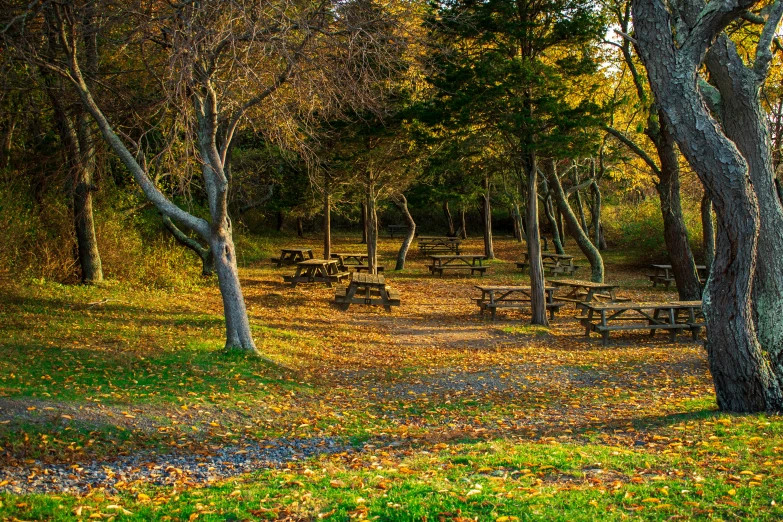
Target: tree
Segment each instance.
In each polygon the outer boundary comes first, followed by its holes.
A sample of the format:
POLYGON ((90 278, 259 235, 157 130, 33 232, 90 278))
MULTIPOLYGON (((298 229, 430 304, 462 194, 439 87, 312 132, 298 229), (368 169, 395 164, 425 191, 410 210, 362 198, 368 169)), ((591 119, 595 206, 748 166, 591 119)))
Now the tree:
MULTIPOLYGON (((780 381, 775 372, 779 354, 764 348, 758 339, 751 296, 760 227, 759 206, 748 172, 748 162, 710 114, 701 92, 699 70, 711 45, 727 26, 755 4, 754 0, 736 0, 709 3, 698 12, 690 24, 674 16, 661 0, 634 0, 632 5, 636 40, 657 103, 679 147, 701 180, 714 206, 718 224, 715 259, 704 295, 704 309, 708 334, 706 347, 719 405, 723 410, 746 411, 783 410, 783 394, 780 381), (678 22, 679 42, 672 27, 678 22)), ((757 75, 764 76, 771 60, 771 43, 782 12, 777 8, 770 11, 755 54, 753 68, 757 75)))
MULTIPOLYGON (((685 300, 701 300, 701 285, 693 256, 688 239, 688 233, 683 214, 680 193, 680 175, 679 156, 674 139, 659 109, 654 105, 650 106, 650 101, 643 75, 638 70, 637 63, 632 52, 632 42, 627 38, 622 38, 619 43, 613 43, 620 51, 624 65, 629 72, 639 102, 647 114, 643 133, 652 144, 657 156, 657 162, 637 143, 625 133, 611 126, 607 126, 607 131, 625 145, 645 163, 656 177, 655 187, 660 199, 665 242, 680 299, 685 300)), ((631 30, 631 2, 626 0, 610 2, 609 8, 612 12, 622 34, 629 34, 631 30)))

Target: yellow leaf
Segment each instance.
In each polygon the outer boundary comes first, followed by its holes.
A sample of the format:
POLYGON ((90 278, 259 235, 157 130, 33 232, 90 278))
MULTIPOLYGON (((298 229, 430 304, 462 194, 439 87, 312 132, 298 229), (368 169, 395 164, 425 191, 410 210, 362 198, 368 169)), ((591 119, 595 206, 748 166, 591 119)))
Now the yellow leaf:
POLYGON ((338 479, 334 479, 330 481, 330 486, 334 488, 342 488, 346 487, 346 485, 342 480, 338 479))
POLYGON ((736 495, 736 490, 732 488, 727 493, 732 496, 736 495))
POLYGON ((644 503, 652 503, 659 504, 661 501, 659 499, 650 497, 651 498, 646 498, 641 501, 644 503))
POLYGON ((150 498, 147 494, 141 493, 140 492, 137 496, 137 500, 141 502, 145 502, 150 500, 150 498))
POLYGON ((229 497, 236 497, 241 496, 241 490, 235 490, 231 493, 230 493, 229 497))

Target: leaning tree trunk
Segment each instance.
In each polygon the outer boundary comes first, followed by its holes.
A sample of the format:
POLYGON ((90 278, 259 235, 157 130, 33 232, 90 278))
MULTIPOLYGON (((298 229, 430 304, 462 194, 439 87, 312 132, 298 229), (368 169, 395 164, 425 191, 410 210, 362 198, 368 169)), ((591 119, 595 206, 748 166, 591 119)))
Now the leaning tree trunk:
POLYGON ((543 265, 541 255, 540 235, 538 217, 538 191, 536 155, 530 152, 526 168, 528 182, 527 193, 528 197, 526 209, 528 257, 530 272, 531 290, 530 294, 531 300, 531 324, 548 326, 543 265))
POLYGON ((93 207, 93 192, 96 190, 93 179, 96 165, 95 146, 90 135, 90 127, 85 113, 79 117, 79 129, 78 134, 80 158, 75 160, 76 175, 73 198, 74 226, 77 240, 78 254, 81 270, 82 282, 88 284, 99 283, 103 281, 102 263, 99 252, 95 230, 93 207))
POLYGON ((756 336, 751 295, 760 223, 758 203, 748 178, 747 164, 735 146, 722 132, 708 111, 698 88, 699 72, 704 51, 725 26, 714 22, 720 15, 729 21, 734 12, 732 3, 716 3, 709 17, 713 22, 704 24, 687 36, 687 45, 676 46, 670 23, 670 14, 662 0, 633 0, 633 16, 640 55, 645 65, 655 98, 680 149, 701 180, 715 208, 718 224, 715 259, 703 298, 703 307, 706 320, 708 361, 715 386, 718 404, 722 410, 749 412, 783 409, 783 392, 756 336))
POLYGON ((235 250, 230 231, 230 226, 224 226, 213 232, 213 236, 210 242, 210 248, 213 254, 215 268, 223 302, 226 325, 226 349, 239 348, 249 351, 255 351, 255 347, 239 279, 235 250))
POLYGON ((604 277, 604 267, 601 255, 597 248, 593 245, 584 229, 580 225, 578 219, 569 204, 557 173, 557 168, 555 160, 551 159, 548 163, 547 176, 560 212, 563 216, 565 221, 568 226, 570 234, 574 237, 580 249, 586 257, 591 266, 591 281, 599 283, 603 283, 604 277))
POLYGON ((453 219, 450 210, 448 201, 444 201, 442 205, 443 210, 445 218, 446 218, 447 224, 448 229, 447 236, 452 237, 456 236, 456 234, 453 219))
POLYGON ((161 214, 162 221, 165 228, 170 232, 177 242, 196 253, 202 262, 202 276, 212 276, 215 272, 214 257, 209 247, 205 247, 196 240, 190 237, 177 227, 167 215, 161 214))
POLYGON ((703 238, 704 259, 706 268, 709 272, 713 263, 715 255, 715 233, 712 215, 712 203, 705 192, 701 200, 701 215, 703 238))
POLYGON ((416 234, 416 224, 408 208, 406 197, 402 193, 396 198, 395 197, 394 202, 401 212, 407 225, 407 233, 399 250, 396 263, 395 270, 404 270, 407 254, 416 234))
POLYGON ((657 134, 649 133, 656 148, 661 163, 658 175, 658 181, 655 185, 660 198, 665 243, 677 287, 679 298, 684 301, 700 300, 702 295, 702 289, 693 255, 688 238, 688 233, 683 214, 680 197, 679 160, 674 139, 665 122, 661 120, 657 134))
POLYGON ((544 187, 546 191, 546 195, 544 201, 544 211, 548 221, 552 230, 553 241, 555 248, 556 254, 561 255, 565 255, 565 251, 561 241, 554 206, 552 202, 552 197, 548 187, 548 183, 544 179, 544 187))
POLYGON ((484 193, 482 197, 482 214, 484 229, 484 254, 487 259, 495 259, 492 232, 492 221, 491 198, 489 178, 485 177, 483 183, 484 193))
POLYGON ((560 244, 564 245, 566 240, 564 223, 563 222, 563 216, 558 207, 554 206, 555 213, 560 244))
POLYGON ((580 227, 581 227, 585 234, 589 234, 589 231, 582 201, 579 191, 576 191, 574 195, 578 214, 580 227))

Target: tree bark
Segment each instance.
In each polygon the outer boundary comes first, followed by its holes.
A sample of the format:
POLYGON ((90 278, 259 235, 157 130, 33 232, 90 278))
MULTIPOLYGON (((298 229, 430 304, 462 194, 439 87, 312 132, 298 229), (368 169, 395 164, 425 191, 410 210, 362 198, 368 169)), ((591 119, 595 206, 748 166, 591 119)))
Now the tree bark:
POLYGON ((416 224, 408 208, 406 198, 402 193, 398 197, 393 200, 396 206, 398 207, 402 214, 408 227, 406 235, 400 247, 397 257, 395 270, 404 270, 407 254, 411 245, 414 240, 416 232, 416 224))
POLYGON ((216 231, 210 242, 210 248, 213 254, 215 269, 217 273, 219 286, 223 303, 226 326, 226 350, 238 349, 251 352, 256 352, 243 295, 239 279, 234 246, 230 231, 230 225, 216 231))
POLYGON ((574 195, 576 205, 578 214, 580 227, 581 227, 585 234, 589 234, 589 231, 585 214, 580 193, 579 191, 576 191, 574 195))
POLYGON ((177 242, 196 253, 202 262, 202 275, 206 277, 215 274, 214 257, 210 248, 202 246, 198 241, 190 237, 177 227, 168 216, 161 214, 162 221, 165 228, 170 232, 177 242))
POLYGON ((368 222, 367 205, 366 201, 362 201, 361 206, 361 216, 362 238, 359 244, 366 244, 368 240, 368 222))
POLYGON ((705 263, 708 273, 711 269, 715 255, 715 233, 712 214, 712 203, 705 192, 701 200, 701 216, 703 235, 703 243, 705 263))
POLYGON ((323 245, 324 259, 330 259, 331 253, 331 218, 330 214, 331 210, 331 199, 329 189, 329 184, 328 175, 324 172, 323 214, 323 245))
POLYGON ((718 222, 715 259, 703 298, 703 307, 706 320, 708 361, 713 378, 719 407, 724 410, 748 412, 783 409, 783 392, 756 337, 751 294, 760 224, 758 203, 749 180, 747 164, 735 146, 721 131, 707 109, 698 88, 698 71, 707 48, 725 26, 753 3, 736 4, 732 2, 711 3, 712 10, 705 13, 680 45, 675 45, 669 12, 662 0, 633 0, 633 16, 640 55, 647 69, 651 87, 665 120, 681 151, 699 176, 714 206, 718 222))
POLYGON ((452 216, 450 210, 448 201, 444 201, 442 205, 443 210, 447 223, 448 231, 447 236, 451 237, 455 237, 456 233, 452 216))
POLYGON ((577 217, 570 206, 557 173, 557 166, 554 159, 550 159, 547 163, 546 175, 553 190, 552 191, 560 212, 569 228, 569 231, 576 241, 580 249, 586 257, 591 266, 591 281, 599 283, 602 283, 604 279, 604 267, 602 258, 600 253, 590 240, 585 230, 581 227, 577 217))
POLYGON ((72 163, 76 171, 73 193, 74 226, 77 240, 78 254, 81 270, 82 282, 86 284, 95 284, 103 281, 102 264, 95 231, 93 207, 93 193, 96 189, 94 182, 94 175, 96 160, 95 146, 89 135, 89 125, 85 114, 80 114, 79 119, 79 130, 78 134, 79 148, 72 163))
POLYGON ((495 259, 492 232, 492 221, 491 196, 489 178, 485 176, 483 183, 484 193, 482 199, 482 209, 484 229, 484 254, 487 259, 495 259))
POLYGON ((303 230, 303 218, 299 215, 296 222, 297 226, 297 236, 301 238, 304 235, 303 230))
POLYGON ((538 217, 538 191, 537 174, 538 168, 535 153, 529 153, 527 159, 525 167, 528 180, 526 214, 528 241, 528 258, 530 267, 531 295, 531 324, 548 326, 543 267, 541 255, 540 235, 538 217))
POLYGON ((565 230, 563 222, 563 216, 558 207, 554 205, 555 217, 556 217, 557 229, 559 237, 559 241, 561 245, 565 245, 565 230))
POLYGON ((466 239, 468 238, 466 221, 466 211, 464 207, 460 207, 460 211, 461 231, 462 229, 461 234, 462 239, 466 239))
POLYGON ((555 207, 552 200, 551 192, 549 189, 549 184, 544 177, 543 182, 546 193, 544 200, 544 211, 548 221, 552 230, 553 241, 555 248, 556 254, 561 255, 565 255, 565 251, 560 238, 561 237, 556 218, 555 207))
POLYGON ((366 199, 368 219, 368 236, 367 241, 368 263, 368 270, 370 274, 377 275, 377 235, 378 229, 377 225, 376 196, 373 181, 368 170, 367 179, 367 190, 366 199))
POLYGON ((276 230, 279 232, 282 231, 284 224, 284 214, 282 210, 278 210, 276 214, 277 222, 276 230))
POLYGON ((594 244, 602 251, 607 248, 604 236, 601 217, 602 209, 602 195, 598 184, 595 180, 591 186, 591 190, 593 193, 593 203, 591 209, 593 224, 594 244))

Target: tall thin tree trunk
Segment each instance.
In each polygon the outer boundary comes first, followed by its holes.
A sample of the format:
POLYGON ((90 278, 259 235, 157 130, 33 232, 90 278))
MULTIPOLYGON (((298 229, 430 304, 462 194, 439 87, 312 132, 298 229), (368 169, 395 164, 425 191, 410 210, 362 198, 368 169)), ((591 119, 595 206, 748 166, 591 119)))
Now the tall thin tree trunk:
POLYGON ((586 257, 591 266, 591 281, 599 283, 602 283, 604 278, 604 267, 601 255, 597 248, 593 245, 584 229, 581 228, 577 217, 574 213, 569 204, 557 173, 557 166, 555 160, 552 159, 547 162, 547 171, 546 173, 559 209, 569 227, 569 231, 576 241, 580 249, 586 257))
POLYGON ((368 216, 367 203, 365 199, 361 204, 361 216, 362 238, 359 244, 366 244, 368 240, 368 216))
POLYGON ((304 235, 303 230, 303 218, 300 216, 298 216, 296 221, 297 231, 297 236, 301 238, 304 235))
POLYGON ((581 227, 585 234, 589 234, 589 230, 584 210, 580 193, 577 190, 574 195, 579 219, 579 223, 581 227))
POLYGON ((592 211, 594 243, 601 251, 606 250, 606 244, 604 236, 601 216, 602 210, 602 195, 597 182, 593 182, 591 189, 593 193, 593 200, 592 211))
POLYGON ((653 139, 661 164, 656 185, 660 198, 665 242, 677 287, 679 298, 685 301, 700 300, 702 296, 701 286, 691 248, 688 239, 688 233, 683 214, 680 197, 679 164, 675 142, 669 131, 668 126, 662 121, 659 125, 659 131, 655 133, 648 133, 653 139))
POLYGON ((213 235, 210 242, 210 246, 214 259, 214 263, 223 302, 226 325, 226 349, 236 349, 255 353, 256 350, 239 279, 235 251, 229 227, 220 227, 213 235))
POLYGON ((444 201, 442 205, 443 211, 446 218, 447 224, 448 229, 447 236, 452 237, 456 236, 456 234, 453 219, 450 210, 448 201, 444 201))
POLYGON ((331 210, 331 195, 329 189, 329 183, 328 176, 325 172, 324 177, 323 211, 323 245, 324 259, 330 259, 331 255, 331 218, 330 214, 331 210))
POLYGON ((367 177, 367 191, 366 198, 368 221, 368 239, 367 243, 368 261, 368 270, 370 274, 377 275, 377 227, 376 196, 373 182, 371 174, 368 170, 367 177))
POLYGON ((527 193, 528 197, 526 207, 528 259, 530 267, 531 295, 531 324, 548 326, 543 265, 541 255, 540 235, 538 217, 538 200, 537 165, 535 153, 529 153, 525 167, 528 179, 527 193))
POLYGON ((557 228, 559 236, 560 244, 564 245, 566 240, 564 223, 563 222, 563 216, 556 204, 554 207, 557 224, 557 228))
POLYGON ((83 282, 89 284, 100 283, 103 279, 102 264, 97 243, 95 231, 93 207, 93 193, 96 189, 93 178, 96 164, 96 155, 95 146, 89 134, 90 127, 87 115, 83 113, 79 116, 79 128, 78 135, 80 156, 74 164, 76 168, 76 175, 73 198, 74 223, 83 282))
POLYGON ((485 176, 483 183, 484 193, 482 199, 483 220, 484 228, 484 253, 487 259, 495 259, 492 232, 492 221, 491 198, 489 178, 485 176))
POLYGON ((396 205, 402 213, 408 228, 404 239, 398 252, 395 270, 404 270, 407 254, 416 234, 416 224, 408 208, 406 197, 402 194, 401 194, 393 200, 396 205))
POLYGON ((465 206, 461 206, 459 211, 460 215, 461 229, 461 235, 462 239, 466 239, 468 238, 466 221, 466 211, 464 207, 465 206))
POLYGON ((712 203, 705 191, 701 201, 701 216, 703 235, 704 261, 709 273, 715 257, 715 231, 713 223, 712 210, 712 203))
POLYGON ((284 224, 284 213, 282 210, 278 210, 276 214, 277 223, 276 228, 278 232, 282 231, 284 224))

